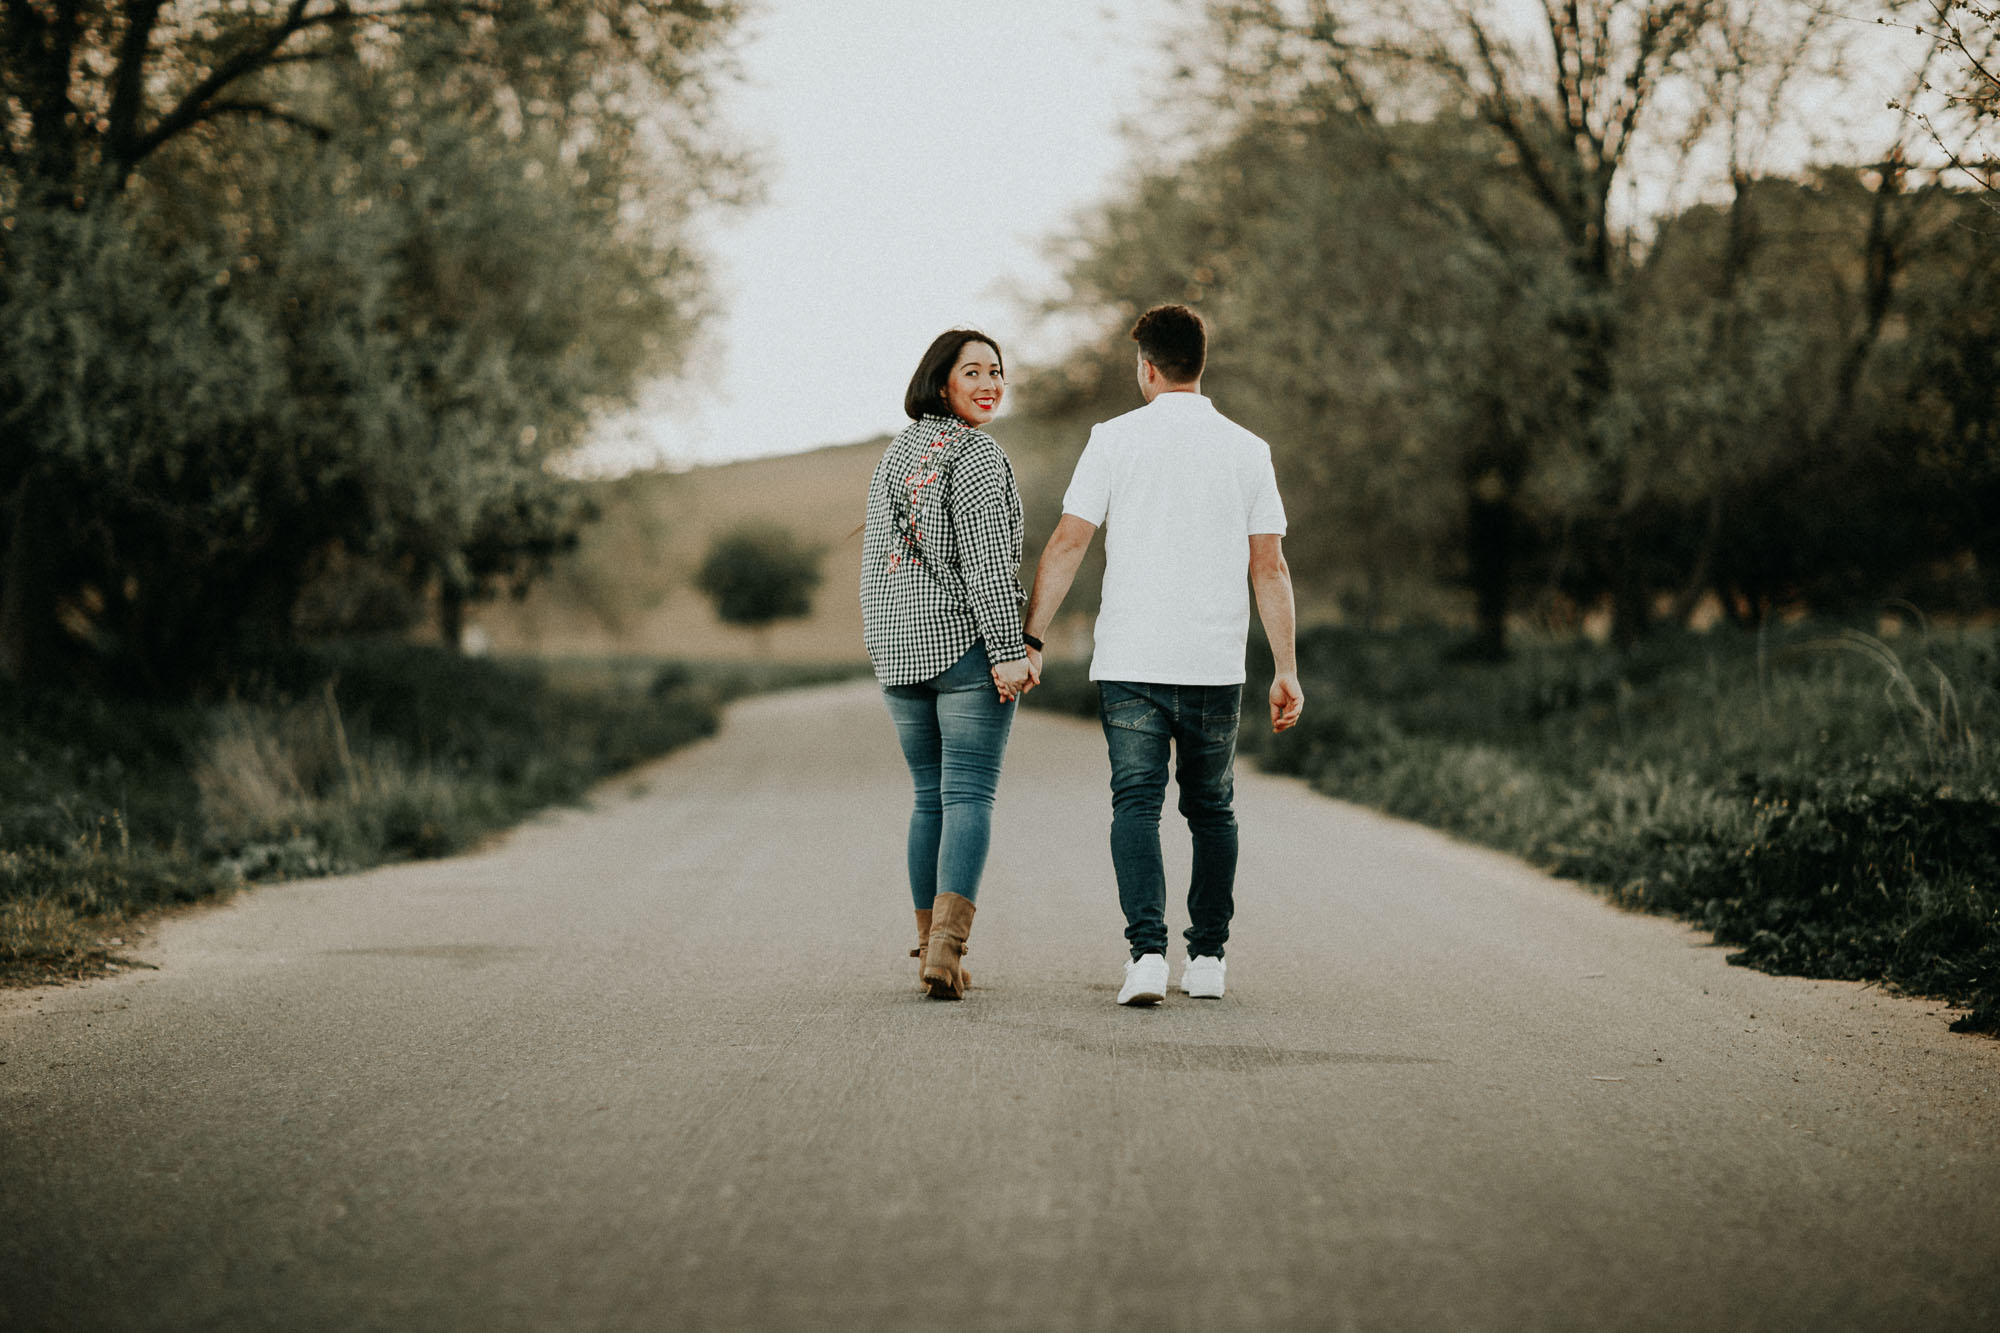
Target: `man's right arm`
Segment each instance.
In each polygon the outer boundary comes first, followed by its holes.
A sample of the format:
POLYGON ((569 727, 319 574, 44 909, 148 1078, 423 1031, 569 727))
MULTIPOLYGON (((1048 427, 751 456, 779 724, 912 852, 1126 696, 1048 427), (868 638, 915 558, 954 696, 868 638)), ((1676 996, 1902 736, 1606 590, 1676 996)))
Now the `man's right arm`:
POLYGON ((1282 552, 1282 536, 1275 534, 1254 534, 1250 536, 1250 576, 1259 614, 1273 653, 1275 672, 1269 696, 1273 732, 1281 732, 1297 724, 1305 701, 1297 674, 1295 601, 1288 565, 1282 552))
MULTIPOLYGON (((1037 639, 1044 638, 1071 585, 1098 526, 1070 513, 1064 513, 1040 556, 1024 620, 1026 634, 1037 639)), ((1042 654, 1030 647, 1030 662, 1039 678, 1042 654)))

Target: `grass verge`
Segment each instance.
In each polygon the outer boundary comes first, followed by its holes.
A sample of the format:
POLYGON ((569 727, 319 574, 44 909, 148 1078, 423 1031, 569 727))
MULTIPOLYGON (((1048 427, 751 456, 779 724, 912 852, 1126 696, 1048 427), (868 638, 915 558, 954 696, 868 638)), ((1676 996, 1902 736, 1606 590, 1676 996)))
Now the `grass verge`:
MULTIPOLYGON (((2000 1032, 2000 644, 1991 630, 1909 635, 1890 642, 1852 629, 1806 624, 1757 632, 1663 633, 1626 655, 1589 643, 1524 643, 1501 665, 1463 661, 1450 632, 1418 629, 1383 634, 1326 627, 1302 636, 1301 665, 1309 703, 1303 725, 1279 739, 1246 725, 1243 746, 1271 770, 1302 775, 1325 792, 1455 832, 1599 887, 1617 902, 1690 920, 1734 947, 1731 961, 1782 974, 1875 981, 1966 1008, 1955 1029, 2000 1032)), ((1031 702, 1095 715, 1095 690, 1075 671, 1056 673, 1031 702)))
POLYGON ((578 801, 595 782, 714 731, 721 704, 737 694, 843 677, 846 668, 692 666, 631 658, 538 662, 470 659, 398 642, 327 646, 271 659, 246 673, 233 698, 214 704, 163 705, 58 693, 0 698, 0 983, 29 984, 93 974, 116 961, 117 938, 135 915, 164 906, 216 898, 248 883, 356 870, 392 860, 449 855, 547 805, 578 801))

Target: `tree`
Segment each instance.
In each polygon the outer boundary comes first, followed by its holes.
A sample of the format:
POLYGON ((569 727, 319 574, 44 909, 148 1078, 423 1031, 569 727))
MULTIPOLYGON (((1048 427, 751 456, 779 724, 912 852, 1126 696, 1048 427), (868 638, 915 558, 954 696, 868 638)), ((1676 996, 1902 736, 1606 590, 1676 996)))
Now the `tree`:
POLYGON ((805 616, 811 612, 812 593, 820 581, 821 550, 801 546, 789 530, 768 523, 742 526, 716 537, 696 575, 695 586, 714 602, 718 616, 727 623, 762 629, 778 620, 805 616))
POLYGON ((739 194, 745 169, 707 129, 710 86, 733 5, 681 3, 250 3, 228 6, 0 1, 0 342, 0 668, 17 681, 91 674, 139 687, 170 690, 202 678, 239 643, 283 638, 303 579, 335 547, 438 592, 447 618, 467 599, 518 586, 571 540, 589 512, 575 486, 551 468, 598 410, 627 396, 640 377, 675 370, 705 307, 701 268, 686 239, 692 209, 739 194))
POLYGON ((1530 442, 1547 434, 1546 409, 1519 388, 1560 382, 1566 369, 1540 303, 1564 280, 1562 239, 1514 180, 1504 141, 1479 121, 1450 116, 1369 125, 1330 84, 1305 82, 1234 111, 1229 135, 1136 182, 1129 196, 1109 203, 1067 246, 1061 306, 1098 314, 1112 334, 1058 379, 1077 402, 1031 383, 1031 409, 1086 414, 1128 408, 1131 346, 1122 335, 1139 309, 1160 300, 1198 303, 1217 330, 1209 388, 1223 408, 1269 440, 1295 522, 1288 551, 1301 578, 1363 620, 1386 619, 1431 603, 1440 578, 1473 583, 1486 653, 1500 650, 1507 593, 1529 535, 1514 520, 1530 442), (1470 238, 1451 211, 1479 216, 1484 236, 1470 238), (1114 391, 1096 402, 1100 382, 1114 391))
POLYGON ((706 56, 738 16, 731 0, 569 0, 548 4, 516 0, 249 0, 223 5, 150 0, 0 0, 0 168, 18 193, 0 202, 80 207, 125 188, 156 155, 202 131, 234 121, 281 123, 323 140, 339 125, 309 101, 310 82, 285 78, 292 71, 338 64, 409 68, 433 82, 440 101, 468 101, 480 116, 604 132, 620 119, 633 129, 651 118, 644 101, 661 94, 670 105, 705 107, 706 56))
MULTIPOLYGON (((1751 618, 1788 603, 1836 607, 1879 595, 1913 595, 1983 543, 1965 498, 1989 493, 1990 320, 1971 294, 1989 291, 1961 196, 1908 166, 1906 125, 1883 152, 1791 180, 1770 171, 1771 144, 1829 53, 1826 15, 1794 5, 1716 3, 1675 73, 1684 94, 1644 147, 1563 149, 1602 119, 1521 92, 1515 133, 1450 79, 1390 81, 1383 71, 1430 69, 1409 47, 1306 21, 1328 6, 1229 5, 1210 10, 1225 53, 1201 132, 1173 163, 1140 176, 1067 242, 1060 309, 1095 313, 1114 331, 1029 395, 1039 414, 1101 413, 1129 406, 1129 322, 1138 307, 1165 299, 1199 302, 1218 329, 1211 390, 1226 409, 1270 440, 1294 519, 1295 565, 1307 581, 1330 570, 1350 612, 1373 619, 1428 579, 1469 586, 1482 656, 1503 650, 1507 609, 1536 583, 1552 616, 1613 601, 1629 638, 1662 608, 1682 620, 1713 590, 1731 613, 1751 618), (1546 147, 1550 181, 1596 159, 1599 189, 1614 158, 1661 198, 1675 181, 1707 201, 1619 221, 1605 192, 1555 206, 1522 164, 1521 134, 1546 147), (1702 186, 1689 157, 1705 144, 1712 172, 1702 186), (1591 257, 1580 243, 1607 227, 1612 241, 1591 257)), ((1536 66, 1520 53, 1492 59, 1503 72, 1536 66)))
MULTIPOLYGON (((1397 9, 1385 25, 1314 2, 1295 18, 1282 3, 1264 6, 1263 24, 1284 33, 1312 76, 1331 82, 1367 125, 1383 125, 1406 104, 1410 79, 1439 108, 1457 110, 1492 127, 1508 147, 1508 164, 1563 239, 1567 283, 1537 285, 1548 323, 1569 349, 1559 412, 1545 414, 1560 430, 1564 484, 1586 550, 1612 595, 1618 638, 1628 644, 1642 631, 1648 614, 1639 555, 1624 537, 1632 497, 1629 451, 1617 421, 1620 284, 1629 268, 1611 205, 1617 185, 1654 113, 1660 84, 1674 75, 1715 12, 1710 0, 1544 0, 1541 31, 1516 36, 1498 5, 1459 0, 1441 22, 1431 10, 1397 9)), ((1493 234, 1480 208, 1449 208, 1477 237, 1493 234)))
POLYGON ((1964 507, 1980 483, 1975 458, 1994 394, 1991 321, 1978 304, 2000 271, 2000 254, 1980 255, 1970 197, 1932 192, 1897 230, 1892 284, 1882 285, 1882 261, 1869 262, 1880 198, 1862 169, 1828 167, 1801 181, 1765 178, 1742 184, 1728 205, 1700 205, 1662 220, 1634 292, 1626 387, 1646 430, 1652 500, 1635 518, 1635 536, 1659 568, 1679 573, 1678 616, 1711 589, 1729 614, 1748 622, 1787 605, 1846 611, 1884 597, 1923 598, 1938 587, 1931 572, 1971 549, 1979 525, 1965 521, 1964 507), (1727 357, 1714 355, 1719 335, 1733 348, 1727 357))

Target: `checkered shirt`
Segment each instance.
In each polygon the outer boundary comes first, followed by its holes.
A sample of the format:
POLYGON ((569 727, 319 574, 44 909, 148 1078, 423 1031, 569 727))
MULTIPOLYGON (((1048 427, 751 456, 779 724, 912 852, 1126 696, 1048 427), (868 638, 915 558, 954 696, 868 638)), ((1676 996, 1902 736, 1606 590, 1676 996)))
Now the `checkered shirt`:
POLYGON ((1024 658, 1022 604, 1026 597, 1016 576, 1023 552, 1023 506, 1006 454, 991 437, 948 417, 927 415, 902 430, 889 445, 875 471, 869 487, 860 587, 865 643, 879 681, 886 686, 928 681, 950 667, 980 638, 995 664, 1024 658))

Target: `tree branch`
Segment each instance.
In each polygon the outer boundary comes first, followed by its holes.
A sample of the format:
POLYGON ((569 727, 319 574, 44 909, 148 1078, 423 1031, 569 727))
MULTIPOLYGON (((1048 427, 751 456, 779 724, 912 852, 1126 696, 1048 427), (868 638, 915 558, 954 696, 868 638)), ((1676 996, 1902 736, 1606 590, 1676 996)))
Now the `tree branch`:
POLYGON ((106 150, 113 160, 121 160, 130 155, 138 137, 138 122, 143 107, 146 65, 151 37, 165 0, 130 0, 126 9, 127 27, 119 43, 112 80, 113 93, 108 115, 109 125, 105 136, 106 150))
POLYGON ((1953 25, 1948 28, 1950 44, 1959 54, 1979 81, 1987 85, 1992 92, 2000 93, 2000 71, 1990 68, 1981 55, 1975 52, 1965 38, 1962 31, 1957 26, 1953 25))
POLYGON ((289 52, 281 52, 266 62, 265 68, 274 68, 287 65, 324 62, 332 57, 333 53, 324 49, 312 49, 289 52))
POLYGON ((393 25, 412 18, 481 15, 498 18, 502 11, 490 0, 416 0, 379 9, 357 11, 345 0, 335 0, 331 8, 312 14, 306 13, 312 0, 292 0, 284 15, 273 27, 226 59, 182 95, 178 102, 113 165, 120 186, 136 167, 168 140, 206 118, 201 111, 233 83, 279 64, 296 63, 324 58, 321 52, 282 52, 282 48, 301 33, 358 21, 393 25))
POLYGON ((77 0, 60 0, 50 12, 19 0, 10 4, 9 13, 25 87, 20 92, 31 124, 27 171, 41 178, 41 188, 50 202, 71 198, 76 164, 76 140, 70 91, 79 19, 77 0))
POLYGON ((1603 103, 1604 81, 1609 72, 1612 46, 1612 27, 1619 0, 1596 0, 1596 21, 1591 36, 1592 56, 1597 78, 1595 101, 1600 107, 1603 103))
POLYGON ((1670 0, 1650 7, 1642 21, 1637 50, 1604 140, 1603 157, 1597 168, 1608 183, 1628 148, 1640 115, 1653 88, 1656 75, 1682 51, 1692 34, 1708 21, 1707 0, 1670 0))
POLYGON ((1559 11, 1552 0, 1542 0, 1556 65, 1558 93, 1566 124, 1573 130, 1583 120, 1585 101, 1582 85, 1584 74, 1580 17, 1576 0, 1568 0, 1559 11))
POLYGON ((114 164, 120 186, 136 166, 165 142, 198 122, 202 107, 231 84, 263 68, 285 43, 305 28, 308 0, 292 0, 283 19, 263 36, 225 60, 183 95, 177 104, 153 128, 133 143, 128 154, 114 164))
MULTIPOLYGON (((1462 25, 1471 37, 1492 86, 1480 99, 1480 114, 1502 134, 1521 157, 1521 167, 1533 193, 1552 211, 1566 233, 1573 233, 1580 220, 1575 215, 1574 201, 1566 197, 1555 177, 1555 165, 1547 161, 1518 113, 1521 103, 1510 88, 1494 43, 1469 7, 1455 6, 1462 25)), ((1460 69, 1457 76, 1473 92, 1470 78, 1460 69)))
MULTIPOLYGON (((1364 81, 1356 72, 1352 56, 1357 49, 1374 56, 1387 55, 1400 62, 1437 65, 1435 60, 1412 52, 1391 51, 1381 47, 1355 48, 1343 40, 1326 5, 1316 3, 1309 38, 1328 48, 1328 66, 1353 106, 1355 119, 1363 129, 1377 165, 1408 201, 1447 227, 1465 229, 1485 245, 1488 255, 1499 264, 1503 279, 1519 290, 1529 279, 1528 268, 1489 216, 1475 205, 1445 198, 1425 187, 1399 166, 1397 150, 1364 81)), ((1479 95, 1458 70, 1454 78, 1469 95, 1479 95)))
POLYGON ((201 123, 229 115, 241 115, 283 123, 308 134, 320 142, 327 142, 334 136, 331 129, 308 118, 266 102, 231 100, 212 101, 201 109, 192 123, 201 123))

